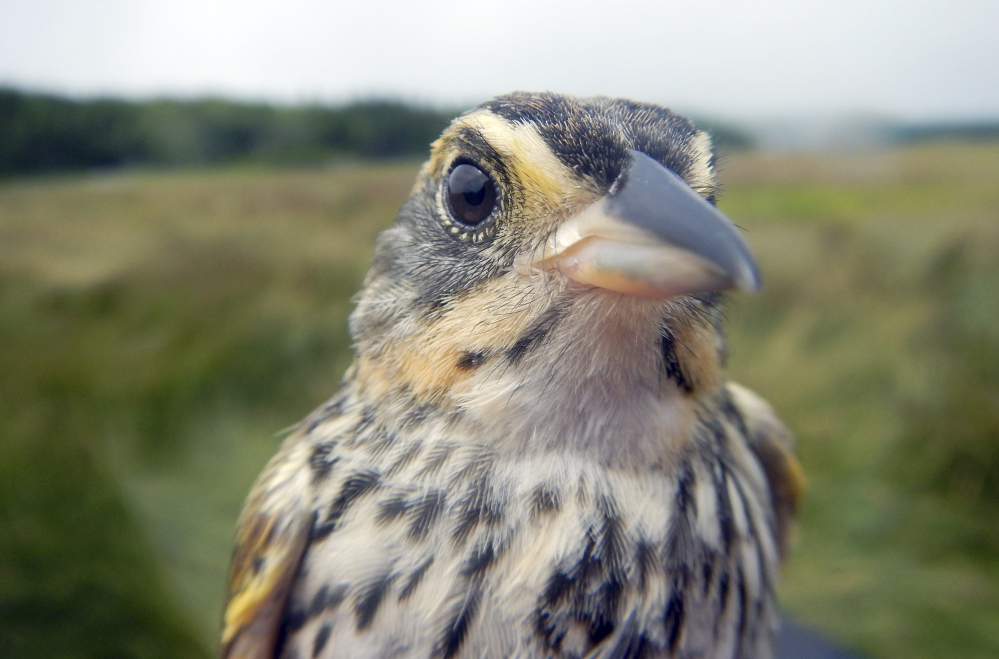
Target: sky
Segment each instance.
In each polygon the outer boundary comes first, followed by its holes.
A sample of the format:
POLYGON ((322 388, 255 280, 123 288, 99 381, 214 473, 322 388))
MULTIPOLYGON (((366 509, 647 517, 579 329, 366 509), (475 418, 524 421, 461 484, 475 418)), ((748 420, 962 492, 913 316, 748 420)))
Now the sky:
POLYGON ((283 102, 340 102, 361 97, 392 97, 451 108, 469 106, 496 94, 517 89, 631 97, 706 116, 748 121, 776 117, 855 115, 914 121, 999 119, 999 3, 995 0, 773 0, 745 1, 551 0, 438 0, 373 2, 325 0, 0 0, 0 85, 80 96, 108 95, 132 97, 220 95, 240 99, 283 102))

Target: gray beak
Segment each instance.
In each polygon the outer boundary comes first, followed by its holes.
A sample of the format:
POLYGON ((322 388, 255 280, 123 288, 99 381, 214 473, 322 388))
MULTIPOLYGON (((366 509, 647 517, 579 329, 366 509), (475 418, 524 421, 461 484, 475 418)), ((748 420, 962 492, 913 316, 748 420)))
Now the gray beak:
POLYGON ((692 189, 683 179, 645 154, 632 150, 632 161, 607 195, 564 222, 534 260, 535 266, 543 261, 553 265, 571 279, 590 285, 642 297, 663 298, 735 288, 756 291, 760 286, 757 264, 738 228, 723 214, 692 189))

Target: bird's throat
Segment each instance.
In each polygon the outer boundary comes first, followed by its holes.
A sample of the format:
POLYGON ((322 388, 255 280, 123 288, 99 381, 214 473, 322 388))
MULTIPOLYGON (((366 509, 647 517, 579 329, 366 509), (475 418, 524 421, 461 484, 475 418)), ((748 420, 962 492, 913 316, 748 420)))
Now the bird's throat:
POLYGON ((501 311, 494 306, 502 297, 493 292, 488 300, 471 297, 455 303, 436 323, 462 323, 463 331, 436 331, 431 322, 423 325, 424 336, 397 337, 377 350, 359 351, 354 382, 363 397, 375 400, 399 395, 401 390, 468 430, 468 434, 491 444, 497 451, 583 451, 603 462, 648 465, 669 461, 688 444, 701 397, 712 394, 721 383, 720 340, 712 325, 680 302, 651 301, 597 290, 583 292, 569 291, 542 304, 521 303, 501 311), (443 345, 438 338, 446 336, 455 339, 443 345), (475 316, 491 305, 486 317, 475 316))

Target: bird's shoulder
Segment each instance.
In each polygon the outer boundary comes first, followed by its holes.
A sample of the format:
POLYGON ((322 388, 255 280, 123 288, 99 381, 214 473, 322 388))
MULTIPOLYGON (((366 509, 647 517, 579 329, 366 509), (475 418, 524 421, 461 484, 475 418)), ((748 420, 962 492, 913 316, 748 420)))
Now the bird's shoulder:
POLYGON ((799 503, 804 492, 806 481, 803 468, 798 460, 793 436, 768 403, 760 396, 744 386, 729 381, 725 387, 725 399, 734 409, 744 425, 743 432, 749 447, 762 467, 771 495, 775 521, 775 534, 782 557, 786 557, 793 536, 799 503))
POLYGON ((238 522, 223 619, 223 630, 220 656, 226 659, 263 659, 272 657, 277 643, 287 596, 307 545, 313 521, 313 471, 308 467, 316 458, 306 427, 300 427, 288 437, 257 479, 246 501, 238 522))

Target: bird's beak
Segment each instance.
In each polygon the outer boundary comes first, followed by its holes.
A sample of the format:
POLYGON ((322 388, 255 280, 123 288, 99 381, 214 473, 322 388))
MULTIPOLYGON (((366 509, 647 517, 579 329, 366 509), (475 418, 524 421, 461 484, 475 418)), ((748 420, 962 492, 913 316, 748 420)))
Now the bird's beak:
POLYGON ((662 298, 734 288, 756 291, 760 288, 757 265, 744 239, 731 221, 690 187, 683 179, 643 153, 631 150, 632 161, 613 186, 612 191, 563 223, 552 237, 531 258, 531 266, 549 265, 577 282, 635 296, 662 298))

